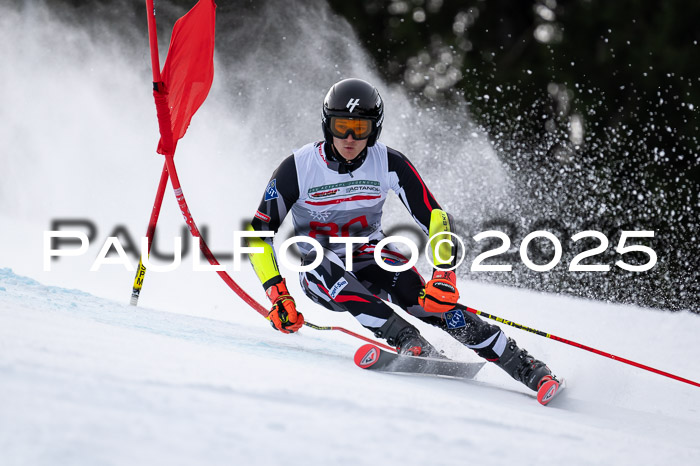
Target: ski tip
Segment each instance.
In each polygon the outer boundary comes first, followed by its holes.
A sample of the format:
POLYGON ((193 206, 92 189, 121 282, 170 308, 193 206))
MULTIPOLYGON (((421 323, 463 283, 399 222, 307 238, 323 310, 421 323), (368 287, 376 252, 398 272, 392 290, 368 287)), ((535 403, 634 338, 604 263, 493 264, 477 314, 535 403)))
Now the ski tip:
POLYGON ((561 382, 555 379, 550 379, 542 384, 539 388, 537 392, 537 399, 539 403, 545 406, 551 402, 560 391, 563 387, 563 379, 561 382))
POLYGON ((364 369, 368 368, 377 362, 379 358, 381 350, 376 346, 372 344, 365 344, 357 350, 354 357, 354 361, 357 366, 364 369))

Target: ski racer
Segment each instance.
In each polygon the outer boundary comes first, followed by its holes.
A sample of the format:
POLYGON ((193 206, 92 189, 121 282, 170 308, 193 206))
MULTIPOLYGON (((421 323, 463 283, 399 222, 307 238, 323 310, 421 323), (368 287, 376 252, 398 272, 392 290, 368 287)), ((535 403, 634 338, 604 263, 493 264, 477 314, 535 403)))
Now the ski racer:
MULTIPOLYGON (((305 145, 283 160, 271 177, 249 230, 276 232, 287 214, 291 214, 296 235, 314 238, 323 246, 323 257, 314 269, 299 274, 301 286, 310 299, 332 311, 349 312, 366 328, 395 348, 402 355, 442 357, 420 334, 419 330, 396 313, 385 301, 393 303, 420 320, 440 328, 483 358, 496 364, 517 380, 534 390, 553 377, 548 367, 522 349, 497 326, 486 323, 475 315, 455 308, 459 295, 454 267, 457 256, 456 246, 443 241, 436 249, 435 244, 455 231, 452 217, 442 210, 416 169, 403 154, 378 142, 384 118, 384 104, 374 85, 359 79, 344 79, 330 88, 323 103, 322 124, 324 140, 305 145), (400 272, 383 270, 373 259, 376 244, 385 237, 381 226, 382 208, 389 190, 394 191, 422 230, 430 237, 437 235, 432 242, 434 269, 431 279, 426 283, 415 268, 400 272), (352 272, 346 268, 346 244, 330 242, 331 237, 367 237, 367 242, 351 245, 352 272)), ((263 248, 264 252, 250 255, 251 262, 272 304, 268 317, 273 327, 284 333, 294 333, 302 327, 304 320, 279 271, 271 237, 249 238, 249 245, 263 248)), ((386 264, 404 264, 408 261, 393 245, 389 244, 379 252, 386 264)), ((302 265, 313 264, 318 253, 311 244, 300 242, 296 244, 302 255, 302 265)))

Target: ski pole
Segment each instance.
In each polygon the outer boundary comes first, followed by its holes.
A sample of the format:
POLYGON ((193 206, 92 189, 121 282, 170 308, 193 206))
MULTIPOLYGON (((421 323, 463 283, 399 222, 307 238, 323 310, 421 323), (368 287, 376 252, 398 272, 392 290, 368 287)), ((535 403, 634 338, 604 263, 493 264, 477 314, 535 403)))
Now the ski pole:
POLYGON ((534 329, 512 321, 496 316, 459 304, 456 304, 455 308, 490 319, 494 320, 500 323, 514 327, 526 331, 588 351, 621 362, 661 375, 695 386, 700 387, 700 383, 657 369, 630 360, 563 338, 538 330, 534 329))

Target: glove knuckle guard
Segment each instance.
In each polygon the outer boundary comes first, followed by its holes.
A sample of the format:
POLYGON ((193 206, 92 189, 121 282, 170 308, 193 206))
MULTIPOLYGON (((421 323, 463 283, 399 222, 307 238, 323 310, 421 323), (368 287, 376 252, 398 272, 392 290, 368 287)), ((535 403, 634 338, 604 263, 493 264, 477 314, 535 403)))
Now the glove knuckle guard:
POLYGON ((440 292, 452 294, 456 293, 456 288, 452 285, 448 283, 440 281, 433 284, 433 287, 436 291, 440 292))

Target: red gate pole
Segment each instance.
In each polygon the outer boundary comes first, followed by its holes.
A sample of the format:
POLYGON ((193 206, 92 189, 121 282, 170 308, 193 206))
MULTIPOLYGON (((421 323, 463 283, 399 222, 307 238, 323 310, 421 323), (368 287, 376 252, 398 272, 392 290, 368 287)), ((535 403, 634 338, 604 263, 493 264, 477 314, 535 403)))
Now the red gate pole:
MULTIPOLYGON (((152 67, 153 87, 154 96, 159 89, 159 86, 162 86, 160 68, 154 0, 146 0, 148 28, 152 67)), ((146 255, 150 254, 150 251, 157 224, 168 179, 167 163, 164 163, 146 235, 148 243, 146 255)), ((134 281, 130 302, 131 305, 137 306, 144 279, 145 279, 146 268, 143 264, 143 257, 140 258, 134 281)), ((161 134, 163 134, 163 119, 160 114, 158 118, 161 134)), ((172 131, 170 128, 170 120, 168 111, 167 127, 172 141, 172 131)))

